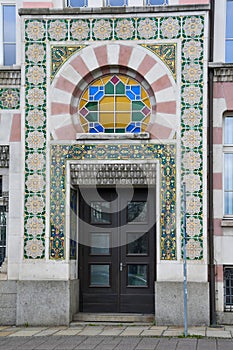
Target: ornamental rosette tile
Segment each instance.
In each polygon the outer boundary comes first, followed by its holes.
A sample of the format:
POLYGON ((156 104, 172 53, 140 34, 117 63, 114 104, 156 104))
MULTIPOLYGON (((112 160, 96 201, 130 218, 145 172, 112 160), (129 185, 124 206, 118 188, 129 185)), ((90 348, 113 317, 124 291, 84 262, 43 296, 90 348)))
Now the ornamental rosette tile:
POLYGON ((42 170, 45 166, 45 160, 43 154, 38 153, 34 153, 32 154, 28 154, 28 159, 26 160, 26 164, 29 170, 37 171, 38 170, 42 170))
POLYGON ((183 48, 183 53, 185 58, 195 59, 199 58, 202 52, 202 48, 201 43, 200 41, 196 41, 192 39, 192 40, 185 42, 183 48))
POLYGON ((199 64, 191 63, 185 65, 183 71, 183 75, 186 81, 189 82, 193 83, 200 80, 202 74, 202 70, 199 64))
POLYGON ((200 191, 201 184, 201 181, 200 176, 195 174, 186 174, 184 177, 184 182, 186 183, 186 187, 187 191, 193 193, 191 192, 200 191))
POLYGON ((26 204, 27 212, 35 215, 42 212, 44 208, 44 200, 40 197, 36 195, 27 198, 26 204))
POLYGON ((79 21, 72 22, 71 26, 71 30, 72 38, 80 41, 83 40, 87 39, 89 34, 89 26, 87 21, 81 20, 77 20, 79 21))
POLYGON ((36 107, 37 107, 44 104, 45 95, 43 89, 35 88, 31 88, 33 89, 29 89, 28 94, 28 103, 33 106, 36 107))
POLYGON ((191 127, 193 127, 200 124, 201 120, 201 116, 200 111, 199 109, 191 108, 189 109, 185 109, 183 113, 183 123, 188 126, 191 127))
POLYGON ((192 217, 188 217, 186 221, 186 230, 187 234, 189 237, 200 236, 201 234, 202 226, 200 220, 200 219, 192 217))
POLYGON ((184 90, 183 95, 184 103, 191 105, 191 106, 196 104, 199 103, 200 103, 201 97, 201 91, 199 87, 197 86, 187 86, 189 87, 185 87, 184 90))
POLYGON ((44 113, 42 110, 34 109, 35 110, 30 110, 28 113, 27 120, 29 125, 36 128, 39 127, 43 126, 44 122, 45 122, 45 118, 44 113))
POLYGON ((19 91, 18 91, 14 89, 5 89, 7 90, 3 90, 3 91, 0 95, 0 105, 2 105, 3 109, 15 109, 19 107, 20 99, 19 95, 19 91))
POLYGON ((37 192, 42 191, 45 185, 45 182, 42 175, 34 174, 33 175, 29 175, 26 182, 27 190, 33 192, 37 192))
POLYGON ((148 39, 152 38, 156 35, 157 27, 157 26, 154 20, 152 19, 146 18, 142 20, 140 20, 138 27, 138 32, 140 37, 144 39, 148 39))
POLYGON ((193 37, 202 35, 203 25, 201 18, 199 17, 191 16, 193 17, 186 18, 185 21, 183 28, 185 32, 185 35, 188 36, 193 37))
POLYGON ((25 248, 25 252, 28 258, 33 258, 33 259, 42 257, 43 256, 44 248, 42 240, 36 239, 35 238, 31 240, 27 240, 26 243, 25 248))
POLYGON ((201 136, 199 131, 193 130, 188 130, 184 132, 183 138, 182 140, 185 147, 193 148, 198 147, 200 146, 201 136))
POLYGON ((197 213, 201 212, 201 202, 199 197, 191 196, 187 196, 187 213, 189 213, 190 215, 199 214, 197 213))
POLYGON ((28 46, 26 51, 26 55, 29 61, 36 63, 42 62, 44 60, 45 54, 45 50, 43 46, 44 45, 35 44, 31 44, 33 45, 28 46))
POLYGON ((183 158, 183 162, 184 168, 188 170, 193 171, 200 168, 200 167, 202 163, 201 157, 199 153, 196 153, 192 151, 184 154, 183 158))
POLYGON ((102 19, 101 20, 97 20, 94 24, 94 36, 96 39, 103 40, 110 39, 111 37, 112 30, 112 26, 110 22, 110 21, 102 19))
POLYGON ((33 131, 34 132, 29 132, 27 137, 26 139, 26 143, 27 143, 29 148, 37 149, 45 147, 44 146, 45 140, 43 132, 33 131))
POLYGON ((169 38, 169 39, 178 37, 180 31, 180 27, 179 20, 176 18, 169 17, 169 18, 163 20, 161 27, 162 35, 165 38, 169 38))
POLYGON ((28 82, 35 85, 40 84, 42 84, 44 82, 45 76, 44 68, 43 67, 35 66, 33 67, 29 67, 26 75, 27 77, 28 82))
POLYGON ((64 21, 56 20, 57 21, 52 21, 49 23, 49 27, 48 31, 50 39, 59 41, 60 40, 64 40, 66 39, 67 31, 67 27, 65 22, 64 21))
POLYGON ((121 39, 125 39, 123 40, 129 39, 133 36, 134 30, 134 26, 131 20, 129 19, 124 19, 122 20, 118 20, 116 26, 115 32, 116 32, 118 38, 121 39))
POLYGON ((39 21, 31 21, 33 22, 29 22, 26 28, 26 32, 27 36, 30 40, 34 40, 35 41, 40 40, 44 38, 44 35, 45 31, 43 22, 39 21))
POLYGON ((201 244, 200 242, 193 239, 189 239, 186 246, 187 252, 187 258, 191 260, 200 258, 201 252, 202 254, 202 249, 201 244))
POLYGON ((26 225, 27 233, 29 235, 35 236, 34 237, 38 235, 42 235, 43 233, 44 227, 45 229, 44 224, 42 218, 32 217, 33 218, 28 218, 26 225))

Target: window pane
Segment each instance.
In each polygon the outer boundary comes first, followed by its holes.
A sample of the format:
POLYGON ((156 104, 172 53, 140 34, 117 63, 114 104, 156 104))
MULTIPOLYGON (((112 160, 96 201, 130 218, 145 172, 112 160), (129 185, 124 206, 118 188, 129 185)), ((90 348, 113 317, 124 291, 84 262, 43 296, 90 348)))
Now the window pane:
POLYGON ((226 40, 226 55, 225 60, 228 64, 229 63, 233 62, 233 40, 226 40))
POLYGON ((85 5, 85 0, 68 0, 68 6, 75 7, 84 7, 85 5))
POLYGON ((15 6, 11 5, 13 6, 4 5, 6 6, 3 6, 3 41, 8 43, 11 42, 15 43, 16 41, 16 15, 15 6))
POLYGON ((148 254, 148 234, 136 233, 127 233, 128 243, 127 251, 128 255, 139 255, 143 254, 144 255, 148 254))
POLYGON ((227 117, 225 118, 224 135, 224 143, 227 144, 233 144, 233 117, 227 117))
POLYGON ((228 215, 233 215, 233 192, 225 192, 225 214, 228 215))
POLYGON ((92 286, 107 287, 109 286, 110 276, 109 277, 110 271, 110 266, 108 265, 93 265, 95 264, 91 265, 91 276, 90 285, 92 286))
POLYGON ((110 6, 124 6, 125 2, 125 0, 109 0, 110 6))
POLYGON ((233 23, 232 19, 233 15, 233 1, 227 1, 227 5, 226 20, 226 38, 233 38, 233 23))
POLYGON ((108 202, 92 202, 91 205, 91 223, 94 224, 110 224, 111 222, 110 207, 110 203, 108 202))
POLYGON ((138 201, 136 202, 132 202, 128 203, 128 222, 146 222, 147 220, 147 202, 138 201))
POLYGON ((146 286, 148 285, 147 266, 148 265, 131 264, 129 265, 128 266, 128 286, 146 286))
POLYGON ((16 45, 14 44, 4 44, 4 65, 12 65, 16 63, 16 45))
MULTIPOLYGON (((149 0, 149 4, 152 5, 163 5, 165 1, 163 0, 149 0)), ((168 1, 167 2, 168 4, 168 1)))
POLYGON ((91 254, 94 255, 106 255, 110 254, 110 236, 109 234, 101 233, 92 233, 91 236, 91 254))
POLYGON ((233 154, 231 153, 227 154, 227 152, 224 156, 224 187, 225 191, 233 191, 233 154))

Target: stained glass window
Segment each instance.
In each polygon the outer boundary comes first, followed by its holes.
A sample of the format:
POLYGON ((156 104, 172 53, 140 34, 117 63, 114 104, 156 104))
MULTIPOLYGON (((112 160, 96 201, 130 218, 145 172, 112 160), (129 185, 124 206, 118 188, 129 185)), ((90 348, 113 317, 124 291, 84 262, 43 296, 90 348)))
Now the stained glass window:
POLYGON ((85 133, 135 133, 144 132, 150 119, 151 111, 151 107, 149 97, 143 86, 133 78, 122 75, 113 74, 101 78, 91 83, 84 92, 81 98, 78 111, 81 124, 85 133))

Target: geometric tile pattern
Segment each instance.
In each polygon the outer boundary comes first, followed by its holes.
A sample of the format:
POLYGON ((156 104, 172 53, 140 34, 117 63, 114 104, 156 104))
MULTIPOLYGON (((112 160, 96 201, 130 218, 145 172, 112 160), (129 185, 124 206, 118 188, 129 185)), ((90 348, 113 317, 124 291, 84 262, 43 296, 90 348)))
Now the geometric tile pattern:
MULTIPOLYGON (((25 67, 26 83, 25 90, 26 100, 25 145, 26 156, 25 165, 25 258, 41 258, 45 256, 44 236, 45 232, 45 189, 46 135, 46 75, 46 48, 48 51, 50 42, 55 48, 55 43, 67 42, 67 47, 108 40, 123 41, 141 44, 147 40, 147 45, 157 44, 155 40, 160 40, 164 45, 173 44, 173 39, 181 41, 181 67, 182 71, 181 92, 181 139, 182 157, 181 180, 187 182, 187 229, 188 239, 187 255, 189 259, 203 259, 203 219, 202 215, 203 203, 203 133, 202 129, 203 117, 203 102, 204 40, 204 15, 181 16, 174 16, 140 17, 136 18, 126 17, 105 18, 61 19, 57 20, 49 19, 28 19, 25 23, 25 67)), ((177 258, 170 253, 170 240, 164 246, 161 234, 161 255, 164 259, 177 258)), ((65 234, 60 231, 52 234, 51 240, 54 235, 65 234)), ((51 206, 51 214, 54 215, 55 208, 51 206)), ((166 239, 166 230, 162 233, 166 239)), ((57 255, 56 258, 65 258, 57 255)))
POLYGON ((0 88, 0 109, 6 110, 7 109, 13 110, 21 108, 20 107, 20 88, 0 88))
POLYGON ((144 144, 132 145, 127 144, 115 145, 60 145, 51 145, 51 172, 50 170, 51 184, 50 198, 51 212, 50 220, 51 226, 50 249, 50 255, 52 259, 65 259, 65 248, 64 244, 65 238, 65 209, 64 204, 66 200, 65 170, 67 160, 90 160, 94 161, 105 160, 148 160, 155 159, 159 161, 160 167, 160 198, 161 202, 160 225, 161 259, 166 260, 173 260, 177 259, 176 248, 176 145, 172 144, 165 145, 153 144, 144 144))

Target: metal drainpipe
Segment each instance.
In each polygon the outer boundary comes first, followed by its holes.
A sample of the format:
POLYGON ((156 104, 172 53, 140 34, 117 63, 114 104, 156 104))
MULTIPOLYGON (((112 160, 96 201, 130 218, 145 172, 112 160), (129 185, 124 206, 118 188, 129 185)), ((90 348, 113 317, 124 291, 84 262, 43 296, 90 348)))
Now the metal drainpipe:
MULTIPOLYGON (((208 125, 208 198, 208 234, 209 256, 209 276, 210 288, 209 292, 210 300, 210 325, 214 327, 217 324, 216 319, 216 310, 215 287, 215 275, 214 252, 214 240, 213 217, 213 77, 214 73, 213 68, 209 68, 209 73, 208 98, 209 102, 208 125)), ((209 33, 209 62, 213 62, 214 33, 214 26, 215 4, 215 0, 211 0, 210 20, 209 33)))

